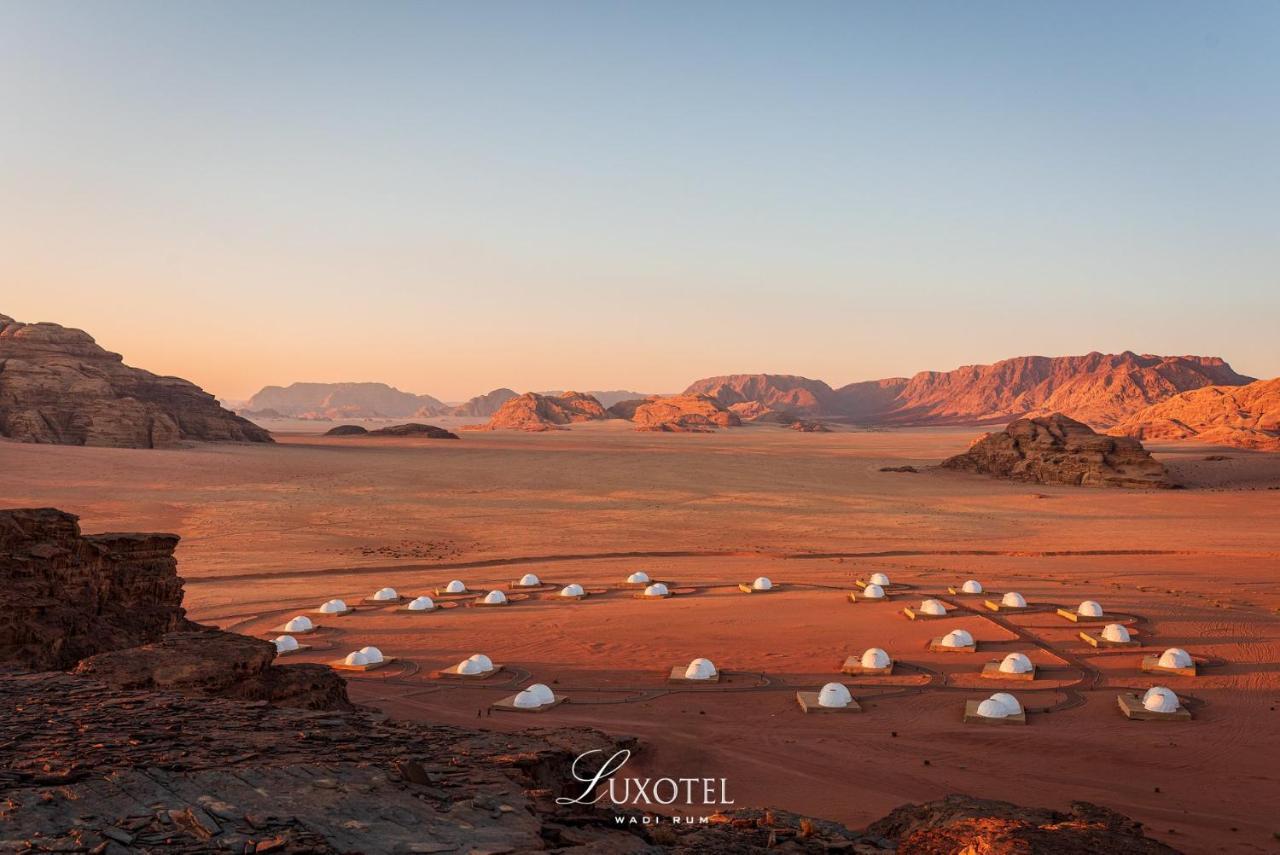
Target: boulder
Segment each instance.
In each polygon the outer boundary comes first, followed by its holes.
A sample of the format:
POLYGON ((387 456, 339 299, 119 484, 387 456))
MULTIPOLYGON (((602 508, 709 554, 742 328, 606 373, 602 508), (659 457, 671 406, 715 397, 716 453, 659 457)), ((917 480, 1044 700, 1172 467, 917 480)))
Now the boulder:
POLYGON ((88 333, 51 323, 27 324, 0 314, 0 436, 24 442, 145 448, 172 446, 186 440, 217 441, 272 442, 268 431, 221 407, 213 396, 184 379, 160 376, 124 364, 121 356, 101 348, 88 333))
POLYGON ((389 426, 370 431, 367 435, 377 437, 419 437, 431 439, 459 439, 458 435, 445 429, 431 425, 416 423, 409 423, 399 425, 389 426))
POLYGON ((325 432, 324 436, 364 436, 369 434, 369 430, 359 425, 339 425, 325 432))
POLYGON ((1144 488, 1172 486, 1164 466, 1153 459, 1137 440, 1099 435, 1086 425, 1060 414, 1041 417, 1017 419, 1000 432, 987 434, 975 441, 965 453, 949 458, 941 464, 945 468, 975 472, 1013 480, 1047 484, 1144 488))

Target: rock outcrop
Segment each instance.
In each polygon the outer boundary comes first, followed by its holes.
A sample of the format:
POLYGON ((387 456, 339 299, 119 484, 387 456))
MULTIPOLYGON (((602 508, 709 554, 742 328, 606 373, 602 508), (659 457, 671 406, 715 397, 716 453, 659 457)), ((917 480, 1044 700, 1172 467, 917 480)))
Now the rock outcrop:
POLYGON ((643 400, 620 402, 609 410, 613 415, 633 421, 637 430, 646 431, 681 432, 710 432, 722 427, 734 427, 742 425, 740 418, 709 396, 696 394, 686 394, 677 396, 648 398, 643 400))
POLYGON ((535 393, 527 393, 504 403, 488 422, 479 429, 487 430, 508 429, 530 431, 543 431, 561 429, 570 424, 612 418, 600 402, 590 395, 570 391, 558 396, 548 396, 535 393))
POLYGON ((101 348, 88 333, 51 323, 22 323, 0 314, 0 436, 24 442, 142 448, 170 447, 186 440, 272 442, 269 432, 221 407, 214 397, 185 379, 161 376, 125 365, 121 356, 101 348))
POLYGON ((367 428, 357 425, 340 425, 332 428, 325 432, 325 436, 343 437, 358 436, 366 436, 370 433, 367 428))
POLYGON ((797 420, 790 423, 788 427, 793 430, 801 432, 818 433, 827 433, 832 432, 830 427, 826 424, 819 421, 797 420))
POLYGON ((275 665, 275 646, 268 642, 214 630, 189 621, 182 606, 183 586, 173 554, 179 537, 167 534, 124 534, 82 535, 75 516, 53 509, 0 510, 0 666, 32 671, 76 669, 122 688, 161 688, 311 708, 349 708, 343 679, 320 665, 275 665))
POLYGON ((782 410, 798 415, 811 416, 833 414, 839 409, 837 397, 832 388, 822 381, 791 375, 755 374, 740 374, 706 378, 692 383, 685 391, 685 395, 698 394, 710 396, 727 408, 738 404, 755 403, 772 410, 782 410))
POLYGON ((955 853, 1026 855, 1176 855, 1177 850, 1145 836, 1142 824, 1109 809, 1085 802, 1073 802, 1069 812, 1023 807, 1009 803, 957 795, 951 795, 934 802, 904 805, 867 827, 867 833, 896 841, 898 855, 951 855, 955 853))
POLYGON ((945 468, 975 472, 1013 480, 1047 484, 1144 488, 1172 486, 1164 466, 1150 456, 1137 440, 1097 434, 1086 425, 1060 414, 1048 416, 1015 420, 1003 431, 987 434, 975 441, 965 453, 948 458, 941 465, 945 468))
POLYGON ((367 435, 373 437, 416 437, 432 439, 450 439, 455 440, 459 439, 457 434, 437 426, 417 423, 398 424, 369 431, 367 435))
POLYGON ((121 534, 81 535, 76 516, 53 509, 0 510, 0 664, 36 670, 65 669, 96 653, 153 642, 167 633, 191 627, 182 606, 183 584, 177 573, 174 552, 179 537, 168 534, 121 534))
POLYGON ((747 419, 757 418, 755 411, 782 410, 800 417, 839 417, 862 423, 906 426, 1004 423, 1016 418, 1060 412, 1096 427, 1113 425, 1141 409, 1185 391, 1212 385, 1237 386, 1252 382, 1218 357, 1137 355, 1131 352, 1108 354, 1092 353, 1081 356, 1053 357, 1030 356, 1014 358, 987 365, 972 365, 945 372, 921 372, 910 378, 893 378, 853 383, 835 390, 821 381, 787 375, 733 375, 696 381, 687 392, 709 394, 747 419))
POLYGON ((434 397, 405 392, 383 383, 368 382, 313 383, 301 382, 286 386, 267 386, 254 395, 246 405, 246 412, 273 411, 288 418, 331 419, 430 417, 446 413, 451 409, 434 397))
POLYGON ((1280 451, 1280 378, 1259 381, 1243 386, 1211 386, 1183 393, 1135 413, 1115 427, 1110 433, 1142 440, 1186 440, 1268 451, 1280 451))
POLYGON ((449 414, 458 417, 489 417, 496 413, 507 401, 520 396, 509 388, 499 388, 483 395, 473 397, 465 403, 454 408, 449 414))
POLYGON ((275 645, 271 642, 208 628, 194 630, 167 634, 155 643, 97 654, 79 662, 73 673, 92 678, 118 689, 148 689, 200 694, 251 701, 265 701, 277 706, 311 709, 351 709, 344 680, 324 665, 304 664, 277 666, 275 645))

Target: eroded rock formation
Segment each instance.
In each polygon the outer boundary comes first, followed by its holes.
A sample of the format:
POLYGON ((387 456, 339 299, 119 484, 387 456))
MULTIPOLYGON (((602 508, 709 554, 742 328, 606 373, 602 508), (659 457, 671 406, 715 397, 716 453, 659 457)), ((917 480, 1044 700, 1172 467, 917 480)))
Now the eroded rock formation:
POLYGON ((570 391, 558 396, 548 396, 535 393, 528 393, 506 401, 481 429, 490 430, 509 429, 529 431, 543 431, 561 429, 572 423, 607 419, 612 417, 597 400, 590 395, 570 391))
POLYGON ((407 424, 388 426, 367 432, 369 436, 404 437, 418 437, 432 439, 460 439, 455 433, 436 426, 417 423, 407 423, 407 424))
POLYGON ((821 415, 835 413, 839 408, 835 392, 823 381, 791 375, 757 374, 740 374, 706 378, 696 381, 685 390, 685 394, 702 394, 714 398, 725 407, 752 402, 773 410, 781 410, 800 415, 821 415))
POLYGON ((1048 416, 1018 419, 999 432, 987 434, 975 441, 965 453, 949 458, 941 464, 945 468, 970 471, 1014 480, 1048 484, 1126 487, 1171 487, 1165 467, 1150 456, 1137 440, 1097 434, 1086 425, 1060 414, 1048 416))
POLYGON ((179 537, 166 534, 125 534, 81 535, 76 516, 52 509, 0 510, 0 665, 33 671, 75 669, 123 688, 160 688, 312 708, 344 708, 349 706, 343 680, 323 666, 275 664, 275 646, 269 642, 214 630, 189 621, 182 606, 183 586, 173 555, 179 537))
POLYGON ((272 442, 269 432, 221 407, 213 396, 184 379, 160 376, 124 364, 121 356, 101 348, 88 333, 50 323, 26 324, 0 314, 0 436, 25 442, 144 448, 171 446, 185 440, 272 442))
POLYGON ((1141 440, 1187 440, 1267 451, 1280 451, 1280 378, 1255 382, 1244 386, 1211 386, 1183 393, 1135 413, 1115 427, 1111 433, 1141 440))
POLYGON ((611 414, 634 421, 636 430, 674 432, 709 432, 721 427, 735 427, 741 425, 741 419, 711 397, 698 394, 687 394, 676 396, 647 398, 642 400, 621 402, 610 409, 611 414))

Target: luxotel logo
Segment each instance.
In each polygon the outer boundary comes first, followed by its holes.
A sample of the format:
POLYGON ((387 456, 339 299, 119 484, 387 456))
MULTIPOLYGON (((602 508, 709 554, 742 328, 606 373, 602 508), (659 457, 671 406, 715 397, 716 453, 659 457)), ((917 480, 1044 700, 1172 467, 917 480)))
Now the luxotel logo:
MULTIPOLYGON (((623 749, 610 756, 592 772, 587 770, 592 765, 587 759, 604 753, 600 748, 578 755, 571 768, 572 777, 584 786, 577 797, 562 796, 556 799, 559 805, 596 805, 607 799, 608 803, 621 808, 640 809, 647 807, 678 807, 688 809, 710 808, 717 810, 734 806, 735 800, 728 798, 726 778, 670 777, 650 778, 626 777, 618 774, 631 757, 631 750, 623 749)), ((647 815, 643 817, 618 817, 618 823, 654 823, 663 821, 662 817, 647 815)), ((707 822, 706 816, 672 817, 667 820, 673 823, 707 822)))

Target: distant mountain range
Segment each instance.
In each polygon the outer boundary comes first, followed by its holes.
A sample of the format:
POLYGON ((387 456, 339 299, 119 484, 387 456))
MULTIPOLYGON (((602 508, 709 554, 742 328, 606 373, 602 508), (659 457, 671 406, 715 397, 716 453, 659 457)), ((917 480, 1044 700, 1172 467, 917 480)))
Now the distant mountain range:
MULTIPOLYGON (((514 390, 499 388, 455 406, 447 404, 430 395, 408 393, 383 383, 371 382, 344 382, 328 383, 298 382, 285 387, 267 385, 237 409, 250 418, 289 418, 327 420, 454 416, 461 417, 490 417, 508 401, 519 396, 514 390)), ((619 401, 646 397, 643 393, 621 390, 584 392, 595 398, 607 408, 619 401)), ((559 391, 540 393, 549 397, 565 394, 559 391)))

